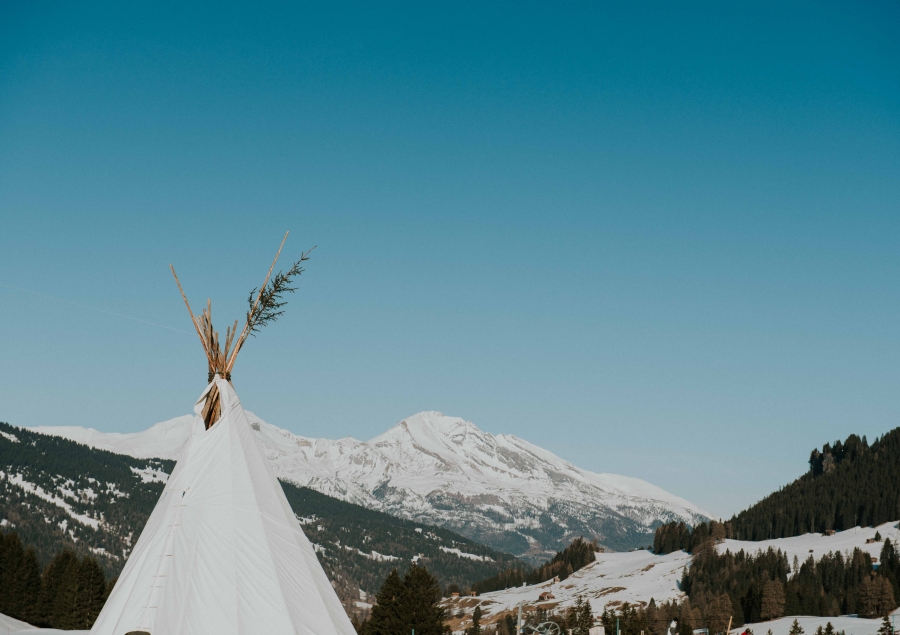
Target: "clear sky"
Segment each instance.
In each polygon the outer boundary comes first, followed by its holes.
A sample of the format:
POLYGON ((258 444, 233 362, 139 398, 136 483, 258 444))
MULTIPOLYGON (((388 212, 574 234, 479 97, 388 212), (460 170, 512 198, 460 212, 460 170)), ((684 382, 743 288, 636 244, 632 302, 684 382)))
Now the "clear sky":
POLYGON ((244 313, 246 294, 261 281, 284 230, 291 230, 284 261, 318 244, 285 317, 244 348, 233 379, 246 407, 275 424, 307 436, 371 438, 412 413, 434 409, 469 419, 487 431, 519 435, 589 469, 642 477, 721 515, 729 515, 804 472, 810 449, 853 432, 875 437, 900 423, 900 9, 896 2, 753 2, 738 3, 209 3, 1 3, 0 8, 0 419, 16 425, 81 425, 127 432, 188 412, 207 379, 204 358, 167 267, 173 262, 196 307, 210 297, 219 329, 244 313))

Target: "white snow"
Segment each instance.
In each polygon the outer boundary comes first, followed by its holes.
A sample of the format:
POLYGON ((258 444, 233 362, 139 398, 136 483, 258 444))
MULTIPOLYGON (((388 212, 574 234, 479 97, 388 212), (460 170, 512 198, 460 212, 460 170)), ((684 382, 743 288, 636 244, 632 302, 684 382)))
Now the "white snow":
POLYGON ((130 467, 131 471, 136 474, 139 475, 144 483, 155 482, 159 482, 166 483, 168 479, 168 474, 156 468, 148 467, 141 469, 130 467))
POLYGON ((13 434, 2 431, 0 431, 0 436, 1 436, 12 442, 17 443, 19 442, 19 439, 14 435, 13 434))
POLYGON ((23 621, 18 620, 4 614, 0 613, 0 633, 6 634, 8 632, 29 630, 31 632, 36 632, 37 628, 23 621))
POLYGON ((747 554, 767 550, 770 546, 775 549, 779 549, 787 554, 790 564, 796 555, 801 565, 811 555, 817 560, 827 553, 838 552, 848 556, 856 546, 877 560, 883 546, 883 542, 866 543, 867 539, 874 539, 876 533, 880 533, 882 539, 889 538, 894 545, 900 544, 900 532, 895 521, 875 527, 857 527, 828 536, 817 533, 806 534, 795 537, 755 542, 728 540, 724 545, 734 553, 743 549, 747 554))
MULTIPOLYGON (((554 518, 555 524, 565 526, 577 519, 588 524, 609 516, 611 510, 647 527, 648 543, 652 538, 651 523, 680 519, 692 524, 711 516, 689 502, 640 479, 585 471, 545 450, 512 435, 487 434, 468 421, 436 412, 422 412, 407 418, 384 433, 366 442, 347 437, 339 440, 304 438, 264 422, 250 412, 246 413, 278 477, 346 501, 399 516, 439 525, 451 520, 487 530, 516 531, 540 526, 540 518, 553 507, 567 510, 554 518), (454 502, 454 508, 432 504, 437 496, 454 502)), ((140 458, 175 458, 187 436, 191 417, 180 417, 157 424, 142 432, 126 434, 108 433, 81 427, 39 427, 34 431, 60 436, 95 447, 140 458)))
MULTIPOLYGON (((645 550, 617 553, 597 553, 595 561, 558 583, 550 581, 483 594, 479 596, 482 609, 486 617, 514 608, 522 601, 531 606, 539 605, 538 595, 549 590, 555 598, 542 605, 563 608, 573 605, 578 596, 590 601, 594 613, 599 615, 607 604, 615 606, 626 601, 632 604, 648 603, 652 597, 658 604, 670 600, 680 600, 685 596, 678 588, 684 569, 690 566, 691 556, 681 551, 659 556, 645 550)), ((849 554, 856 546, 877 558, 884 542, 866 543, 878 533, 896 544, 900 541, 900 530, 895 521, 872 528, 854 528, 828 536, 813 533, 796 537, 755 542, 727 540, 717 545, 719 553, 744 551, 751 554, 770 548, 786 553, 791 563, 795 554, 801 564, 811 554, 817 560, 827 553, 838 552, 849 554)), ((820 621, 824 625, 829 619, 838 630, 844 627, 848 634, 868 635, 877 631, 877 620, 858 620, 854 618, 800 618, 820 621), (846 627, 838 625, 838 620, 855 620, 846 627), (868 622, 876 623, 870 631, 868 622)), ((462 607, 460 600, 448 599, 443 602, 455 613, 461 608, 469 615, 475 606, 462 607)), ((787 626, 780 632, 781 620, 772 621, 773 635, 786 635, 787 626)), ((768 626, 764 624, 750 625, 755 635, 765 635, 768 626)), ((809 635, 815 630, 816 622, 811 629, 804 628, 809 635)))
POLYGON ((359 555, 371 560, 380 561, 390 561, 399 560, 399 558, 395 556, 382 554, 374 550, 368 553, 354 547, 344 545, 343 548, 348 551, 355 552, 359 555))
POLYGON ((106 492, 109 493, 118 498, 127 497, 127 494, 117 489, 116 483, 106 482, 106 492))
POLYGON ((876 635, 881 623, 881 619, 870 619, 847 616, 833 617, 791 616, 765 622, 757 623, 734 629, 730 633, 734 635, 740 635, 749 626, 755 635, 766 635, 767 631, 771 630, 773 635, 787 635, 794 620, 796 619, 806 635, 813 635, 818 626, 824 626, 830 621, 837 632, 843 631, 848 635, 876 635))
POLYGON ((492 558, 464 552, 457 548, 449 548, 441 545, 440 549, 445 552, 455 554, 460 557, 478 561, 488 561, 493 562, 492 558))
POLYGON ((85 515, 76 513, 68 502, 47 492, 40 487, 27 481, 19 474, 6 474, 0 470, 0 478, 6 477, 8 482, 19 487, 32 494, 44 500, 60 507, 71 517, 84 525, 89 526, 95 529, 99 529, 100 521, 85 515))

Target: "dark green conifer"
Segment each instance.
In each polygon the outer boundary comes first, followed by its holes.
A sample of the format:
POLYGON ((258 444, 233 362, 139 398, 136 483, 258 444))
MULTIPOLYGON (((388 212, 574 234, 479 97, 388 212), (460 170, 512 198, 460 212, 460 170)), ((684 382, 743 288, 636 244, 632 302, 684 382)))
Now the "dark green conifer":
POLYGON ((468 635, 481 635, 482 630, 481 625, 482 612, 480 604, 475 607, 472 618, 472 625, 467 631, 468 635))
POLYGON ((443 635, 444 631, 445 610, 437 604, 441 601, 440 587, 437 580, 425 567, 414 563, 410 567, 403 579, 403 596, 402 605, 404 615, 407 621, 406 628, 398 633, 410 633, 414 628, 416 635, 443 635))
POLYGON ((70 618, 77 599, 77 583, 79 564, 78 559, 74 552, 68 549, 64 549, 55 556, 44 570, 42 577, 41 600, 38 615, 38 625, 64 629, 75 629, 70 618))
POLYGON ((39 618, 39 606, 41 595, 41 576, 40 567, 35 549, 31 547, 25 550, 18 572, 17 580, 20 602, 18 614, 13 616, 33 625, 39 618))
POLYGON ((72 618, 78 629, 85 630, 90 629, 103 607, 106 594, 106 581, 105 576, 97 561, 93 557, 85 556, 79 565, 77 587, 78 598, 72 618))
POLYGON ((397 635, 406 633, 405 613, 403 602, 405 598, 404 585, 395 567, 390 573, 385 580, 376 596, 376 604, 373 608, 371 616, 368 622, 368 635, 397 635))

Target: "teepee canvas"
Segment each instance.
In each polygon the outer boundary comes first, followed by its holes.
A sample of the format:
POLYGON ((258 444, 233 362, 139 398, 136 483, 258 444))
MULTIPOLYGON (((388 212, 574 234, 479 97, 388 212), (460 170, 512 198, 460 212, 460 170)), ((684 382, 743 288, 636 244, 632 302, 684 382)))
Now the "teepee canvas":
POLYGON ((190 435, 180 451, 177 464, 91 633, 101 635, 210 635, 249 634, 356 635, 353 628, 288 503, 229 379, 236 352, 254 325, 253 316, 257 306, 280 306, 277 292, 268 301, 262 297, 272 290, 268 276, 229 358, 228 349, 236 333, 230 329, 224 352, 219 350, 217 334, 212 331, 208 307, 201 318, 192 318, 205 346, 211 381, 197 402, 190 435))

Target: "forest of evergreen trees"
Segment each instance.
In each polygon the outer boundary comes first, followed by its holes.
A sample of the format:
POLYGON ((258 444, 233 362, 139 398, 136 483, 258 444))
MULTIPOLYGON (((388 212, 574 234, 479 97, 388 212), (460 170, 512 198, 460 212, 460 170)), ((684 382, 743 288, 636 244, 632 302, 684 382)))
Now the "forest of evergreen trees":
MULTIPOLYGON (((577 538, 564 549, 556 554, 551 560, 536 568, 512 567, 472 585, 471 590, 479 594, 519 586, 524 583, 535 584, 548 580, 556 576, 563 580, 573 573, 595 560, 595 553, 598 549, 597 543, 586 541, 582 538, 577 538)), ((448 591, 459 591, 458 587, 448 588, 448 591)))
POLYGON ((359 635, 396 635, 414 632, 418 635, 445 635, 445 611, 438 604, 442 597, 440 585, 435 577, 425 567, 413 563, 401 579, 396 568, 392 569, 378 591, 375 605, 368 619, 361 621, 354 619, 353 623, 359 635))
POLYGON ((824 445, 821 451, 814 449, 809 458, 809 472, 734 517, 730 522, 734 538, 753 541, 794 536, 810 532, 838 531, 858 526, 872 526, 900 519, 900 427, 889 432, 869 445, 865 437, 850 435, 846 440, 824 445))
POLYGON ((114 581, 107 582, 104 572, 96 559, 90 556, 79 556, 69 549, 65 549, 57 554, 42 571, 34 547, 24 547, 17 533, 13 532, 0 533, 0 612, 33 625, 67 630, 78 629, 90 629, 102 608, 114 581))
POLYGON ((818 562, 810 556, 805 562, 789 562, 784 552, 771 550, 752 555, 743 552, 718 554, 715 542, 730 533, 729 523, 710 522, 692 530, 681 523, 672 523, 658 527, 654 542, 655 552, 662 554, 681 549, 693 554, 691 566, 686 570, 681 588, 688 595, 693 623, 710 623, 719 614, 734 615, 736 625, 767 620, 787 615, 836 616, 846 614, 857 614, 867 617, 878 617, 895 608, 900 597, 900 561, 896 545, 884 540, 877 569, 868 554, 858 549, 847 557, 838 552, 825 555, 818 562))

